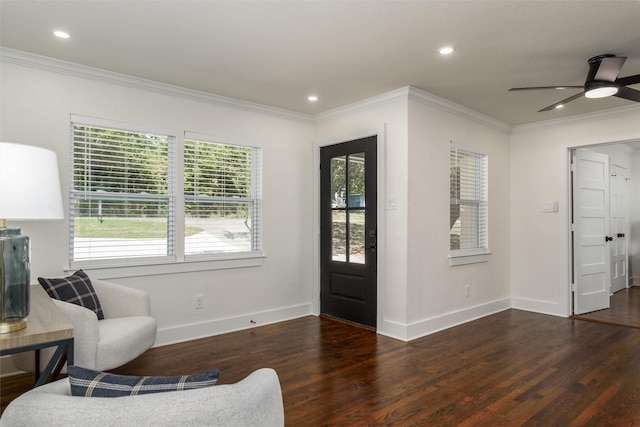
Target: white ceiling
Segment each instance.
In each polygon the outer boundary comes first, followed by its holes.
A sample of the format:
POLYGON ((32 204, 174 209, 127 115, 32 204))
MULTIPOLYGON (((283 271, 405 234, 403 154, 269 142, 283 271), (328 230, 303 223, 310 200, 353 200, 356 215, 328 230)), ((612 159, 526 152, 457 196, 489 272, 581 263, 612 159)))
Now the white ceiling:
POLYGON ((628 57, 620 76, 640 74, 640 1, 517 1, 253 1, 121 1, 115 0, 63 1, 47 0, 14 1, 0 0, 0 46, 234 98, 311 114, 316 114, 405 86, 415 87, 514 125, 632 105, 632 101, 616 98, 589 100, 582 97, 561 109, 537 114, 538 110, 574 94, 576 90, 508 92, 514 86, 583 85, 589 57, 607 53, 628 57), (442 45, 454 45, 456 52, 446 58, 437 53, 442 45), (51 32, 59 28, 72 34, 69 40, 56 39, 51 32), (315 104, 306 100, 310 93, 320 97, 315 104))

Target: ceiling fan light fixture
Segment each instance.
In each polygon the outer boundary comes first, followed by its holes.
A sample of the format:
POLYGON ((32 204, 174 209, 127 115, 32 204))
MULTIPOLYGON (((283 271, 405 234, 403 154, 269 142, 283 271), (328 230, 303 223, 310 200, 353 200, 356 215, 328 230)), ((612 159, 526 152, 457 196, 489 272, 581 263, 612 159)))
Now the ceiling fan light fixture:
POLYGON ((585 85, 585 97, 590 98, 602 98, 614 95, 618 92, 618 84, 611 82, 604 82, 592 81, 585 85))

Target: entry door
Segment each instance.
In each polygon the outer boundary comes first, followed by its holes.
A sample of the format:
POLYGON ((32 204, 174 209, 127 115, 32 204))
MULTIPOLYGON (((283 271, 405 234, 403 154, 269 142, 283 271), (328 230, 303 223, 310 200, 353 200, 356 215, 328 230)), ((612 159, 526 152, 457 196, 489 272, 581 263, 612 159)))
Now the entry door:
POLYGON ((573 158, 573 232, 574 282, 574 314, 581 314, 602 309, 609 308, 610 286, 611 277, 610 270, 610 245, 611 237, 609 233, 609 157, 605 154, 582 150, 575 150, 573 158))
POLYGON ((377 220, 376 216, 377 200, 376 176, 377 162, 377 137, 366 138, 321 148, 321 201, 321 313, 371 327, 376 327, 377 311, 377 287, 376 268, 377 220))
POLYGON ((614 293, 627 287, 628 281, 628 256, 627 247, 628 241, 627 237, 628 231, 627 213, 628 205, 627 191, 628 179, 628 173, 627 169, 615 164, 611 165, 610 184, 611 218, 610 229, 613 240, 611 242, 611 293, 614 293))

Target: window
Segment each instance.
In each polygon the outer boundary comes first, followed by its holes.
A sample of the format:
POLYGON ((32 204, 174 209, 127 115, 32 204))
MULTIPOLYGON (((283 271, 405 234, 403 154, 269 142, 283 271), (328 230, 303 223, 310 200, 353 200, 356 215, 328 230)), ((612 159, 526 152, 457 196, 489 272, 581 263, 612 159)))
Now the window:
MULTIPOLYGON (((450 258, 488 254, 487 230, 488 226, 487 207, 487 180, 488 160, 486 155, 466 150, 452 144, 450 151, 450 258)), ((477 262, 482 260, 469 261, 477 262)))
POLYGON ((175 260, 174 224, 173 147, 174 139, 173 135, 104 126, 97 120, 92 123, 82 122, 71 122, 72 146, 70 205, 70 259, 72 265, 89 261, 105 263, 129 261, 137 259, 175 260))
POLYGON ((261 265, 260 212, 260 152, 258 148, 229 143, 198 134, 185 133, 184 143, 177 138, 175 133, 80 116, 73 116, 71 126, 70 242, 69 247, 71 268, 100 268, 170 264, 163 270, 150 268, 130 274, 157 274, 161 271, 188 271, 261 265), (182 151, 184 160, 183 164, 174 164, 174 153, 182 151), (184 176, 183 180, 175 180, 175 176, 184 176))
POLYGON ((201 136, 186 134, 184 145, 185 257, 209 254, 256 252, 260 251, 259 192, 259 150, 256 148, 203 140, 201 136))

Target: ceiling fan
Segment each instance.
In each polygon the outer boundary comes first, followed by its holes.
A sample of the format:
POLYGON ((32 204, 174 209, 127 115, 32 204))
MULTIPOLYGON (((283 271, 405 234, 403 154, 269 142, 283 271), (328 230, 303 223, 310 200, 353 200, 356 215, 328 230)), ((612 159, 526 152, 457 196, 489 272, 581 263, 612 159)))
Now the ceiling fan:
POLYGON ((630 100, 636 102, 640 102, 640 91, 627 87, 627 86, 640 83, 640 74, 619 78, 618 75, 627 57, 618 57, 612 54, 605 54, 590 58, 588 61, 589 69, 585 82, 583 86, 559 86, 525 87, 512 88, 508 91, 538 90, 551 89, 583 89, 583 91, 577 94, 539 110, 538 112, 548 111, 557 108, 584 95, 586 98, 601 98, 609 96, 614 96, 630 100))

